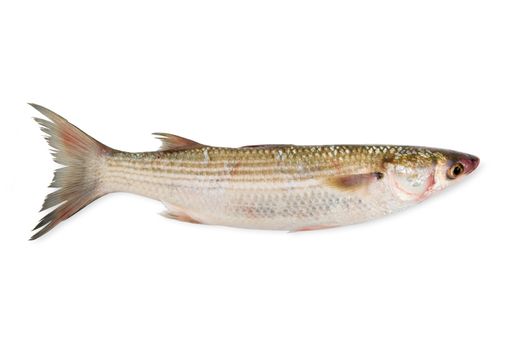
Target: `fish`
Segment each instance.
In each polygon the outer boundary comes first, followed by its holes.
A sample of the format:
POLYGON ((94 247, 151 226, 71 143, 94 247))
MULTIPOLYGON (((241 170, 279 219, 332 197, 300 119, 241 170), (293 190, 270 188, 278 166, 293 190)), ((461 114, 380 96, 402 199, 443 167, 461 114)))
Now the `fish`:
POLYGON ((32 240, 39 238, 98 198, 113 192, 127 192, 161 201, 166 207, 165 216, 185 223, 216 225, 253 229, 282 230, 296 232, 321 229, 359 223, 384 216, 417 204, 471 174, 479 165, 479 158, 469 154, 437 148, 387 145, 335 145, 303 146, 287 144, 257 145, 234 148, 209 146, 183 137, 167 133, 154 133, 162 144, 159 150, 144 152, 125 152, 106 146, 85 133, 56 113, 42 106, 29 103, 46 118, 35 118, 50 145, 55 162, 62 166, 55 171, 50 187, 56 190, 47 195, 41 210, 47 212, 33 230, 32 240))

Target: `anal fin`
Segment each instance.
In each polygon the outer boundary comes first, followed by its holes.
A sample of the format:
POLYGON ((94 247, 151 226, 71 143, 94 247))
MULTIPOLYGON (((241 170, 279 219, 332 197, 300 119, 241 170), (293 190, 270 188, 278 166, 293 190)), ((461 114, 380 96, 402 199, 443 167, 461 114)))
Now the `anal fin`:
POLYGON ((202 224, 202 223, 188 215, 184 213, 179 213, 177 214, 166 211, 165 211, 161 213, 161 215, 167 218, 189 223, 198 224, 202 224))
POLYGON ((316 225, 301 227, 290 231, 290 233, 303 232, 313 231, 327 229, 338 227, 338 225, 330 225, 326 224, 324 225, 316 225))
POLYGON ((191 223, 196 224, 201 224, 203 223, 198 220, 194 218, 185 210, 184 209, 169 203, 163 202, 167 209, 167 210, 161 213, 161 215, 165 217, 170 219, 174 219, 179 221, 191 223))

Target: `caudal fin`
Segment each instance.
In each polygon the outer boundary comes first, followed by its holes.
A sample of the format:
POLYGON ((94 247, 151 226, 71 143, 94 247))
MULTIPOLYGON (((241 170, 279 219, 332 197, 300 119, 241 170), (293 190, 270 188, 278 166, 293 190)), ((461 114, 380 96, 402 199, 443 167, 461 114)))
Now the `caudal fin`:
POLYGON ((44 115, 48 119, 34 118, 41 126, 41 130, 47 134, 46 139, 51 147, 55 162, 65 166, 56 170, 50 187, 58 189, 45 198, 41 211, 56 207, 43 217, 33 230, 37 232, 30 238, 32 241, 48 232, 62 221, 70 217, 96 199, 105 194, 101 190, 99 184, 100 171, 103 164, 103 158, 111 153, 112 149, 100 143, 79 129, 57 114, 48 109, 38 105, 30 103, 30 105, 44 115))

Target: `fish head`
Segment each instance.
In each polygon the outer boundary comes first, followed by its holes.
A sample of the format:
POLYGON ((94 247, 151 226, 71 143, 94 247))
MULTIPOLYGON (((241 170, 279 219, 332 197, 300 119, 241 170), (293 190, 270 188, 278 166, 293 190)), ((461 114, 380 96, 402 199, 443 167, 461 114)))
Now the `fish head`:
POLYGON ((415 147, 399 147, 393 156, 386 160, 386 166, 389 182, 389 186, 399 199, 406 201, 422 201, 432 194, 446 188, 455 183, 459 182, 468 175, 472 173, 478 166, 480 161, 478 157, 468 154, 454 151, 439 149, 415 147))
POLYGON ((435 183, 433 186, 433 191, 441 190, 446 188, 451 185, 459 182, 474 171, 478 166, 480 162, 479 158, 470 154, 446 150, 432 150, 437 155, 436 157, 437 161, 435 167, 435 183))

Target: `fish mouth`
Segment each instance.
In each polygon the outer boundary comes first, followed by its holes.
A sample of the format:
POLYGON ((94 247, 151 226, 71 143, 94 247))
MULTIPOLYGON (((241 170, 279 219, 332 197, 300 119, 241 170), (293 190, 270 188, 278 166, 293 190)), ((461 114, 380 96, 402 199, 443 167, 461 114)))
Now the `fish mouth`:
POLYGON ((481 160, 477 157, 472 155, 468 155, 461 159, 461 163, 463 164, 465 174, 469 174, 473 172, 479 165, 481 160))

